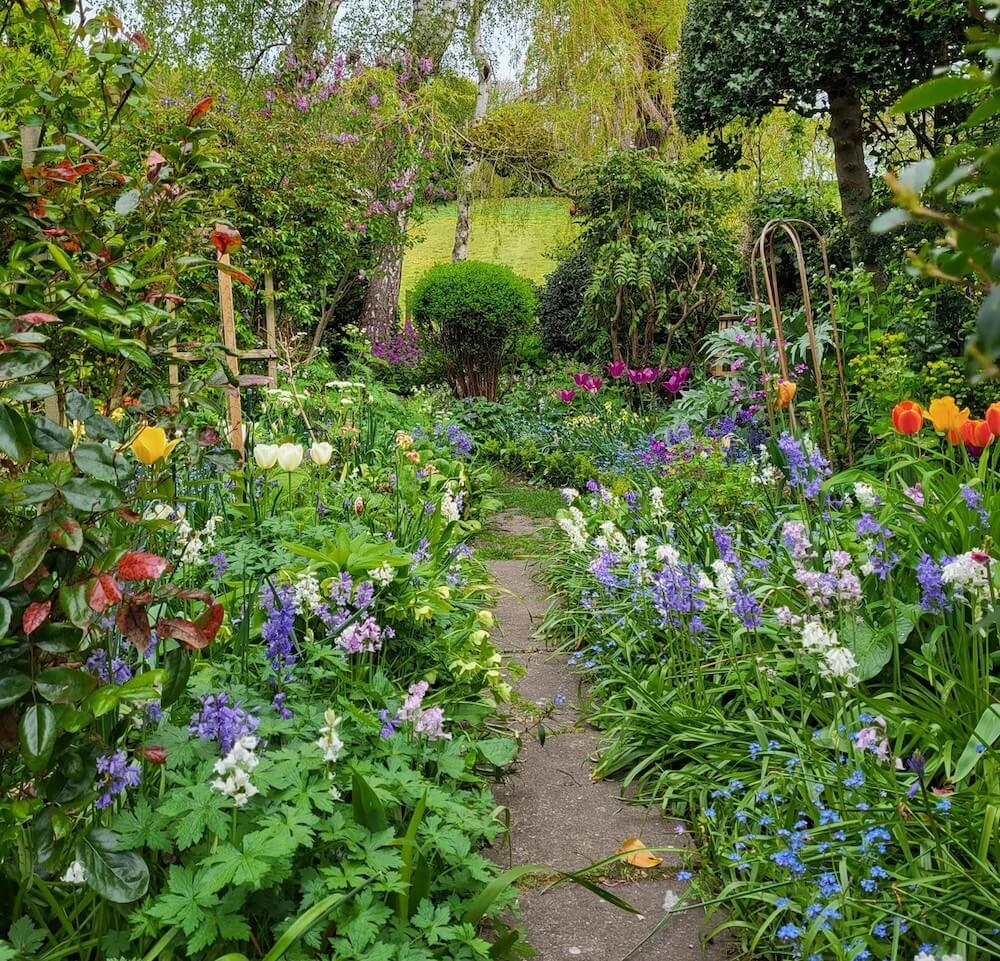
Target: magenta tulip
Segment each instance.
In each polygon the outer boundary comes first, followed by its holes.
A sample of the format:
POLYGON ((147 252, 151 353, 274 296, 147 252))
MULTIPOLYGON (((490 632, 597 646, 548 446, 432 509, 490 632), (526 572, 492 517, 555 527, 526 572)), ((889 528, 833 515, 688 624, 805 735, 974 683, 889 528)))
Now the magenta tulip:
POLYGON ((559 390, 557 393, 560 399, 567 404, 572 402, 576 395, 576 391, 571 389, 566 390, 559 390))
POLYGON ((584 388, 593 376, 588 372, 585 371, 576 373, 572 375, 576 385, 584 388))
POLYGON ((624 361, 619 360, 606 365, 606 373, 613 379, 620 379, 627 371, 627 366, 624 361))
POLYGON ((596 377, 591 377, 582 385, 584 390, 590 393, 596 393, 603 386, 603 382, 601 378, 594 376, 596 377))

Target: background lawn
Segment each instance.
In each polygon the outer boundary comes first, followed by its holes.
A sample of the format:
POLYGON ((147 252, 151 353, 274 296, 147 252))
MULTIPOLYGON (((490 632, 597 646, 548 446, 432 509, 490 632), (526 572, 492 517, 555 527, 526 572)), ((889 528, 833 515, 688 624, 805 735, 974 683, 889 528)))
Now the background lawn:
MULTIPOLYGON (((504 200, 477 200, 473 208, 473 229, 469 258, 509 265, 515 272, 540 283, 555 267, 555 261, 546 256, 572 240, 578 229, 569 216, 569 201, 555 198, 511 198, 504 200)), ((436 206, 414 230, 418 242, 405 253, 401 289, 402 302, 423 272, 433 265, 450 260, 454 237, 456 204, 436 206)))

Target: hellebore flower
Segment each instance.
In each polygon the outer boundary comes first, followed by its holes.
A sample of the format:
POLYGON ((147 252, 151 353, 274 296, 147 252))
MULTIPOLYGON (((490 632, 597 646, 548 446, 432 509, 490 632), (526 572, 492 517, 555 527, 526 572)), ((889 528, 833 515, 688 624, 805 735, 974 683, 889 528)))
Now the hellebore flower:
POLYGON ((576 395, 576 391, 571 389, 566 390, 561 390, 557 391, 557 395, 563 402, 568 404, 572 402, 576 395))
POLYGON ((923 424, 924 412, 918 403, 909 400, 898 403, 892 410, 891 416, 894 429, 899 433, 905 435, 912 435, 918 433, 922 428, 923 424))
POLYGON ((989 406, 985 413, 985 419, 990 428, 991 432, 995 435, 1000 435, 1000 403, 995 402, 989 406))
POLYGON ((625 375, 627 370, 627 366, 624 361, 618 360, 606 365, 606 373, 613 379, 618 379, 625 375))
POLYGON ((145 465, 150 466, 160 460, 165 459, 180 442, 180 437, 168 442, 166 433, 162 427, 143 426, 131 444, 132 452, 139 461, 145 465))
POLYGON ((333 448, 331 444, 327 442, 314 442, 309 449, 310 457, 314 464, 321 466, 327 465, 332 458, 333 448))
POLYGON ((277 454, 277 462, 279 467, 285 471, 292 471, 298 468, 302 463, 304 456, 304 451, 302 446, 298 444, 288 443, 283 443, 278 447, 277 454))
POLYGON ((993 438, 993 434, 987 421, 983 419, 970 419, 964 422, 960 429, 960 436, 967 448, 973 449, 978 452, 990 444, 993 438))
POLYGON ((256 464, 263 470, 268 470, 272 468, 276 465, 278 457, 278 445, 264 444, 258 444, 254 446, 253 453, 256 464))
POLYGON ((776 399, 776 405, 779 410, 787 408, 793 399, 797 390, 797 386, 794 382, 786 380, 778 380, 776 387, 777 394, 776 399))
POLYGON ((931 421, 936 432, 946 434, 950 443, 954 445, 959 442, 962 425, 969 419, 969 408, 959 409, 953 396, 945 396, 931 401, 927 415, 931 421))

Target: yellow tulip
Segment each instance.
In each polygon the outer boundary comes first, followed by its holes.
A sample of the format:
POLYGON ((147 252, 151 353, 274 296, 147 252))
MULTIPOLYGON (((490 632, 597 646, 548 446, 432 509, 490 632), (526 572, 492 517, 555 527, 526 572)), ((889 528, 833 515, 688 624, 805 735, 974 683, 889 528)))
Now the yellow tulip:
POLYGON ((144 426, 138 433, 131 446, 134 455, 142 463, 149 466, 160 460, 165 459, 180 442, 180 438, 168 441, 166 433, 163 428, 144 426))
POLYGON ((952 395, 931 400, 927 413, 936 432, 947 434, 950 443, 957 444, 960 439, 960 431, 964 423, 969 419, 970 413, 969 408, 959 409, 952 395))

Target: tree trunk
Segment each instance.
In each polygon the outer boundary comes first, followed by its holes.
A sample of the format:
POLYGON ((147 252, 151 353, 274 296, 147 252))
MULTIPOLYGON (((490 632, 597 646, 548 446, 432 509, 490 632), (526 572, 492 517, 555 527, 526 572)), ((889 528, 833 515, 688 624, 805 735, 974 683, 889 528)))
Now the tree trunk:
MULTIPOLYGON (((410 52, 415 58, 426 57, 432 61, 434 71, 438 70, 455 28, 460 0, 413 0, 410 33, 410 52)), ((372 274, 361 312, 360 323, 363 330, 386 330, 394 320, 396 307, 399 300, 404 244, 390 244, 383 250, 379 265, 372 274)), ((399 223, 401 233, 406 234, 407 216, 402 212, 399 223)))
MULTIPOLYGON (((487 113, 494 74, 489 54, 482 42, 481 31, 481 21, 485 0, 475 0, 470 15, 469 27, 472 51, 477 67, 477 95, 472 120, 472 126, 477 125, 487 113)), ((452 262, 467 260, 469 242, 471 235, 472 179, 478 165, 477 161, 470 157, 466 161, 460 174, 455 237, 452 255, 452 262)))
POLYGON ((288 48, 296 54, 313 55, 321 45, 329 36, 335 18, 340 6, 340 0, 304 0, 296 15, 288 48))
POLYGON ((869 202, 872 191, 870 175, 865 160, 860 98, 853 90, 828 91, 830 110, 830 136, 833 142, 836 171, 842 210, 850 231, 852 259, 857 263, 864 263, 869 233, 869 202))

